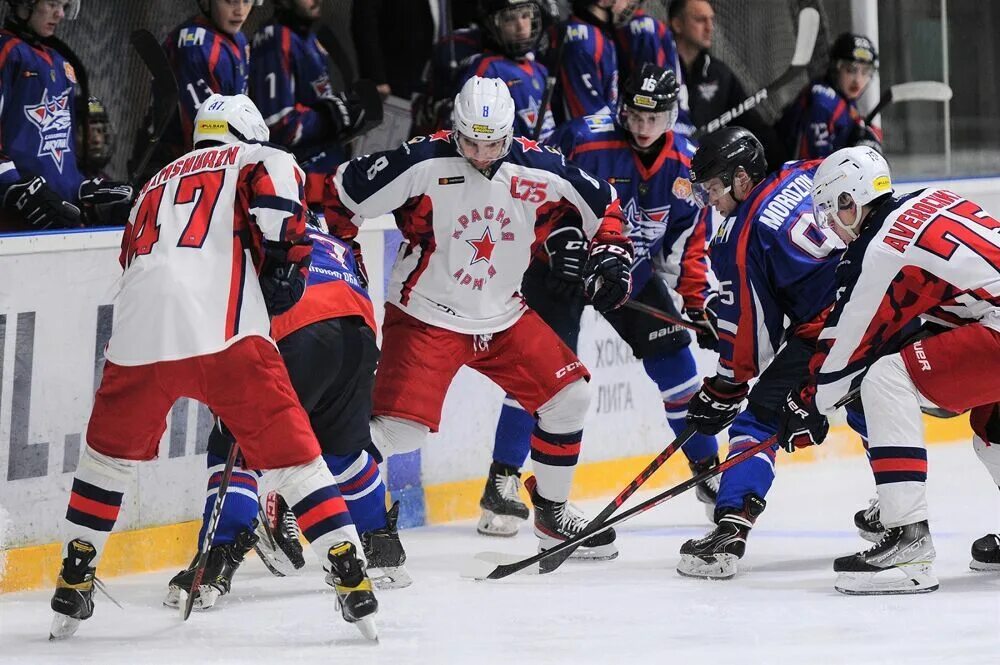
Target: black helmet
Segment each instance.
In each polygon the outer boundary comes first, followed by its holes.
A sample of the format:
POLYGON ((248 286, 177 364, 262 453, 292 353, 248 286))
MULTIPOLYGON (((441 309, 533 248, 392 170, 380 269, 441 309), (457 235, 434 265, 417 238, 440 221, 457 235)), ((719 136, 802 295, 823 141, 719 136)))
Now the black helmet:
POLYGON ((480 24, 484 27, 489 40, 502 52, 510 58, 519 58, 536 49, 542 34, 542 7, 539 0, 479 0, 480 24), (529 35, 524 38, 508 37, 504 34, 503 25, 505 18, 518 15, 522 11, 530 12, 531 29, 529 35))
POLYGON ((661 112, 676 109, 680 89, 673 71, 648 62, 643 64, 641 68, 630 76, 623 87, 621 100, 624 105, 639 111, 661 112))
POLYGON ((697 185, 718 177, 726 187, 731 187, 736 169, 742 167, 756 184, 763 179, 768 171, 763 147, 757 138, 749 131, 740 127, 726 126, 702 138, 700 144, 691 161, 691 182, 697 185))
POLYGON ((850 61, 873 65, 874 69, 878 69, 878 55, 874 45, 868 37, 859 34, 843 33, 837 37, 830 50, 829 55, 831 66, 838 61, 850 61))

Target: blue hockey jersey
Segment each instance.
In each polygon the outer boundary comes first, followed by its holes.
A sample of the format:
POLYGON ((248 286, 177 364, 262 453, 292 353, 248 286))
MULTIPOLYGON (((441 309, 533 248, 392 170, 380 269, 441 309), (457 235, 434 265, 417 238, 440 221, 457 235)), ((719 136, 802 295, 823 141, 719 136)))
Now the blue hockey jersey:
POLYGON ((0 30, 0 151, 0 195, 10 185, 27 176, 43 176, 53 190, 69 202, 77 201, 79 194, 79 186, 83 178, 78 169, 75 153, 75 92, 76 76, 72 67, 58 52, 44 45, 31 46, 8 30, 0 30))
MULTIPOLYGON (((191 150, 193 121, 200 104, 214 93, 226 95, 244 94, 248 93, 249 61, 249 43, 241 32, 232 37, 218 29, 207 19, 200 15, 185 22, 170 32, 163 45, 177 80, 179 91, 179 120, 176 116, 167 127, 161 140, 173 159, 191 150)), ((154 98, 153 105, 160 101, 154 98)))
POLYGON ((702 308, 709 288, 706 252, 706 223, 699 215, 693 199, 690 178, 690 162, 694 149, 684 137, 668 132, 662 147, 654 162, 647 168, 629 143, 629 135, 606 114, 583 117, 560 127, 550 139, 575 165, 613 185, 619 197, 624 215, 629 224, 629 235, 635 249, 633 268, 633 294, 639 294, 656 271, 664 276, 669 286, 683 297, 685 307, 702 308))
MULTIPOLYGON (((547 68, 531 59, 514 60, 503 55, 487 51, 472 59, 457 81, 457 90, 472 76, 502 79, 507 85, 513 99, 517 113, 514 125, 514 135, 532 136, 546 87, 547 68)), ((555 126, 551 110, 547 108, 540 136, 543 141, 551 134, 555 126)))
POLYGON ((424 91, 413 101, 414 129, 415 134, 427 134, 450 127, 450 116, 452 101, 459 89, 457 82, 459 76, 483 50, 483 41, 481 31, 477 28, 466 28, 455 31, 435 44, 429 61, 426 66, 422 83, 424 91))
POLYGON ((301 35, 287 26, 272 20, 254 34, 250 74, 251 95, 271 131, 270 140, 290 149, 306 173, 306 201, 313 206, 322 202, 323 179, 348 157, 338 142, 328 140, 327 120, 314 107, 321 98, 332 96, 333 90, 326 59, 327 55, 314 34, 301 35))
POLYGON ((617 109, 618 89, 618 61, 613 36, 597 25, 585 21, 572 15, 559 29, 564 30, 563 52, 559 68, 558 84, 553 97, 553 108, 560 110, 565 120, 601 113, 613 113, 617 109))
MULTIPOLYGON (((864 125, 864 120, 857 108, 855 101, 847 99, 824 80, 815 80, 805 89, 786 110, 776 126, 776 130, 790 148, 793 159, 815 159, 825 157, 842 148, 853 145, 849 138, 864 125)), ((872 127, 873 137, 881 142, 881 134, 872 127)))
POLYGON ((835 271, 844 246, 834 235, 823 230, 814 222, 810 190, 813 176, 820 160, 787 163, 755 187, 732 215, 721 223, 710 245, 712 266, 720 285, 720 300, 717 312, 720 338, 718 374, 736 382, 746 382, 758 375, 770 362, 786 334, 793 334, 806 339, 815 339, 835 298, 836 282, 835 271))

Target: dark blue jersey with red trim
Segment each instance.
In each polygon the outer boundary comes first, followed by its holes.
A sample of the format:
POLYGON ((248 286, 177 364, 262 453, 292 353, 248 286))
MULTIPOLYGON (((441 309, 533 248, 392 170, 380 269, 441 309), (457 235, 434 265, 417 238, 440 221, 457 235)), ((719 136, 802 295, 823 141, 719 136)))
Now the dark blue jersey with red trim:
MULTIPOLYGON (((513 99, 517 113, 514 125, 514 135, 532 136, 546 86, 547 69, 543 65, 530 59, 515 60, 488 50, 472 59, 457 81, 457 90, 472 76, 491 78, 499 78, 506 83, 513 99)), ((547 108, 540 136, 543 141, 551 134, 555 126, 551 110, 547 108)))
POLYGON ((855 101, 847 99, 823 78, 811 83, 786 110, 776 126, 776 130, 790 148, 794 159, 815 159, 825 157, 842 148, 853 145, 850 140, 864 123, 855 101))
POLYGON ((53 190, 67 201, 77 201, 79 194, 79 186, 83 178, 78 169, 75 153, 75 123, 74 119, 76 75, 71 65, 55 50, 43 45, 32 46, 7 30, 0 30, 0 149, 0 195, 11 184, 29 176, 43 176, 53 190))
POLYGON ((459 89, 457 81, 461 73, 465 71, 471 62, 483 52, 482 33, 477 27, 457 30, 434 44, 431 57, 426 66, 422 83, 423 90, 413 105, 414 123, 419 133, 431 133, 437 130, 449 128, 452 102, 459 89))
MULTIPOLYGON (((163 45, 177 80, 179 92, 179 117, 175 116, 167 127, 161 140, 175 158, 192 148, 192 132, 194 118, 201 103, 214 93, 225 95, 246 94, 248 90, 249 64, 249 43, 242 33, 231 36, 217 29, 208 19, 199 15, 178 26, 169 33, 163 45)), ((153 105, 161 102, 154 98, 153 105)))
POLYGON ((831 233, 821 228, 814 222, 810 192, 812 179, 820 160, 787 163, 755 187, 732 215, 720 224, 710 245, 712 267, 719 281, 720 297, 717 311, 720 337, 718 374, 736 382, 745 382, 757 376, 770 362, 787 333, 809 338, 818 334, 822 319, 834 300, 836 288, 835 269, 845 246, 831 233))
POLYGON ((558 84, 554 93, 552 106, 561 113, 563 119, 567 120, 600 113, 613 113, 617 110, 619 70, 613 35, 596 25, 573 16, 558 28, 564 31, 564 40, 562 57, 558 71, 558 84))
POLYGON ((656 271, 663 276, 670 287, 681 295, 687 307, 702 308, 709 288, 706 252, 706 224, 699 216, 693 199, 690 178, 690 162, 694 149, 688 140, 671 132, 667 133, 655 161, 647 168, 631 145, 629 135, 605 114, 578 119, 559 128, 550 141, 578 166, 612 184, 619 197, 624 215, 629 224, 629 235, 635 249, 635 259, 632 269, 634 294, 639 294, 656 271))

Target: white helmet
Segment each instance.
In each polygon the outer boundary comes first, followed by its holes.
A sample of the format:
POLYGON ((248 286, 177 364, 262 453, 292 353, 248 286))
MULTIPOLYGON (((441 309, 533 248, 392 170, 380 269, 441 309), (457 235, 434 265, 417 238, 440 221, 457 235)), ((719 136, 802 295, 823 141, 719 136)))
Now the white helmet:
MULTIPOLYGON (((489 141, 504 140, 503 148, 497 159, 501 158, 509 152, 513 137, 513 125, 516 114, 514 102, 504 81, 497 78, 484 78, 474 75, 465 83, 455 99, 452 117, 454 129, 464 137, 478 141, 489 141)), ((456 142, 461 155, 461 144, 456 142)))
POLYGON ((892 193, 891 175, 888 164, 879 152, 869 147, 858 146, 839 150, 824 159, 814 175, 811 193, 815 218, 820 226, 829 228, 831 224, 836 224, 852 238, 857 238, 857 228, 862 220, 861 207, 880 197, 892 193), (837 215, 837 210, 850 208, 852 201, 856 207, 855 221, 846 226, 837 215))
POLYGON ((212 94, 199 108, 194 122, 193 143, 196 147, 201 141, 212 141, 225 143, 257 141, 269 141, 269 130, 259 111, 250 98, 242 94, 231 96, 212 94))

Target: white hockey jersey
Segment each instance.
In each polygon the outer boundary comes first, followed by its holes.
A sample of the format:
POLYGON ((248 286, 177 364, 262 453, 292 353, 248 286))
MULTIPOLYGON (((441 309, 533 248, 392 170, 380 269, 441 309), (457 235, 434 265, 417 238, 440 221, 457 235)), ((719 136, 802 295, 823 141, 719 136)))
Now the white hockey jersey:
POLYGON ((136 365, 186 358, 220 351, 243 337, 254 335, 268 337, 270 324, 255 265, 260 259, 260 239, 295 242, 305 234, 303 191, 304 176, 291 154, 267 144, 235 143, 195 150, 166 166, 144 186, 132 209, 123 239, 120 260, 124 270, 115 303, 112 335, 106 351, 107 358, 118 365, 136 365))
POLYGON ((473 167, 457 150, 450 131, 442 131, 428 137, 416 137, 395 150, 361 157, 342 165, 327 183, 324 202, 327 222, 335 236, 353 238, 362 220, 393 212, 405 239, 391 271, 386 299, 423 322, 460 333, 483 334, 498 332, 511 327, 526 309, 519 287, 531 257, 553 228, 571 219, 580 224, 587 238, 601 238, 626 244, 621 214, 613 188, 566 161, 557 150, 519 136, 490 178, 473 167))
POLYGON ((845 253, 838 268, 838 298, 819 339, 819 352, 827 354, 817 375, 816 404, 821 412, 831 412, 837 402, 851 392, 870 365, 881 356, 894 351, 892 342, 904 328, 919 318, 952 327, 975 321, 1000 332, 1000 222, 983 211, 980 206, 947 190, 923 189, 891 201, 878 208, 845 253))

